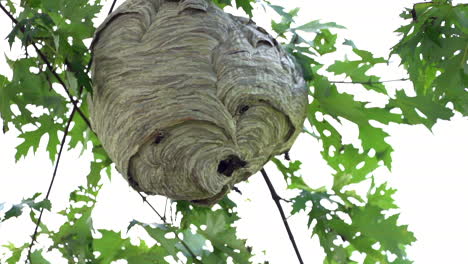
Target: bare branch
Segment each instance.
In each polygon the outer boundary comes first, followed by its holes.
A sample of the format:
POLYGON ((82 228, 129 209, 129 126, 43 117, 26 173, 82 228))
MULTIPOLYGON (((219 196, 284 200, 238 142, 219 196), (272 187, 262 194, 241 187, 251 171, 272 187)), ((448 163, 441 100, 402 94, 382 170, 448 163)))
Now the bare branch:
POLYGON ((261 171, 263 177, 268 187, 272 197, 278 209, 282 219, 284 225, 287 231, 290 240, 300 264, 304 263, 302 259, 301 255, 296 244, 296 242, 288 223, 283 209, 280 203, 280 200, 286 200, 281 198, 276 192, 264 168, 262 168, 261 171))
POLYGON ((113 2, 109 11, 108 14, 109 16, 113 11, 115 7, 116 1, 116 0, 113 0, 113 2))

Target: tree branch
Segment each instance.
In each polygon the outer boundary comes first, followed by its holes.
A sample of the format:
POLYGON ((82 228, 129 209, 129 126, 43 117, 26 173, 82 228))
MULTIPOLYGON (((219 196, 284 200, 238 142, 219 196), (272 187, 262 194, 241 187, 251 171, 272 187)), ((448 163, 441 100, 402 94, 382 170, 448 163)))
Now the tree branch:
MULTIPOLYGON (((61 159, 62 153, 65 143, 70 127, 71 123, 76 112, 77 108, 73 108, 64 131, 64 134, 61 141, 60 147, 54 169, 51 181, 50 182, 46 195, 45 199, 48 200, 54 182, 57 174, 59 164, 61 159)), ((42 216, 45 208, 41 208, 39 216, 36 222, 36 224, 34 232, 32 236, 31 242, 28 249, 27 259, 31 264, 31 259, 30 259, 32 247, 33 247, 38 232, 38 228, 41 222, 42 216)))
MULTIPOLYGON (((91 128, 91 124, 86 116, 81 110, 78 105, 77 101, 73 99, 73 97, 70 93, 65 83, 57 73, 47 58, 40 50, 34 42, 31 42, 32 46, 33 46, 37 53, 46 65, 49 70, 59 82, 64 89, 70 101, 73 105, 73 106, 79 114, 83 119, 87 125, 91 128)), ((8 10, 0 3, 0 8, 12 21, 17 26, 18 22, 8 10)), ((20 27, 20 30, 23 34, 25 30, 23 27, 20 27)))
POLYGON ((407 81, 410 79, 408 78, 402 78, 398 79, 391 80, 377 81, 369 81, 363 82, 345 81, 330 81, 330 83, 350 84, 378 84, 392 82, 407 81))
POLYGON ((267 174, 264 168, 261 168, 261 173, 268 187, 272 197, 278 209, 282 219, 292 245, 295 251, 297 257, 300 264, 304 263, 302 259, 301 255, 296 244, 296 242, 288 223, 283 209, 280 203, 280 200, 284 200, 277 194, 267 174))
POLYGON ((108 14, 109 15, 113 12, 116 2, 116 0, 113 0, 113 2, 109 11, 108 14))

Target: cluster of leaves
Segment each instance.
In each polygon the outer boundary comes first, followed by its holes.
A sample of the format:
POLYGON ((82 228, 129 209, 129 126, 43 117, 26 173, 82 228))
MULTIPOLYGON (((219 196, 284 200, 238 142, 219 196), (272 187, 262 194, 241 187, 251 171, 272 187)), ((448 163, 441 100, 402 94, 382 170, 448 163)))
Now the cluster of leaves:
MULTIPOLYGON (((70 194, 70 203, 67 208, 59 212, 65 219, 58 231, 49 230, 45 224, 41 224, 37 237, 42 241, 50 241, 51 245, 48 250, 41 248, 34 250, 29 257, 31 263, 54 263, 44 258, 44 253, 52 249, 57 249, 69 263, 96 263, 107 264, 117 260, 126 260, 129 264, 152 263, 174 263, 170 260, 187 263, 227 263, 228 259, 232 259, 237 263, 252 263, 248 261, 252 256, 250 247, 246 247, 246 241, 238 238, 233 223, 239 219, 235 211, 235 204, 226 197, 220 203, 221 209, 216 210, 200 207, 195 207, 186 202, 180 202, 176 204, 177 213, 182 216, 179 228, 167 223, 161 224, 149 224, 134 220, 129 225, 127 230, 128 234, 139 225, 149 236, 155 240, 155 245, 149 247, 145 241, 131 242, 130 238, 121 232, 103 229, 94 230, 92 222, 92 214, 100 188, 100 186, 92 186, 84 187, 80 186, 70 194), (185 259, 180 256, 181 252, 185 259)), ((47 200, 36 201, 41 194, 37 193, 32 197, 12 206, 4 215, 2 222, 15 217, 20 217, 29 207, 31 221, 36 223, 38 215, 41 209, 51 210, 51 203, 47 200)), ((3 246, 10 250, 10 255, 4 259, 5 263, 12 264, 20 262, 31 243, 26 243, 21 246, 10 244, 3 246)))
POLYGON ((392 53, 400 56, 402 63, 408 72, 417 96, 409 97, 401 91, 388 107, 399 107, 407 118, 409 123, 413 124, 422 123, 430 128, 435 122, 437 118, 448 119, 452 114, 451 108, 467 117, 468 113, 468 4, 451 5, 451 1, 436 0, 438 1, 414 4, 413 9, 408 9, 400 15, 403 18, 411 20, 409 24, 401 27, 396 31, 403 35, 402 40, 393 48, 392 53), (424 116, 417 116, 415 108, 422 112, 424 116))
MULTIPOLYGON (((9 131, 10 124, 21 132, 21 137, 25 141, 17 147, 16 161, 27 155, 29 150, 37 151, 40 141, 44 136, 48 136, 47 150, 53 162, 60 142, 58 138, 59 131, 64 131, 69 117, 70 107, 70 98, 77 100, 86 96, 87 91, 91 91, 91 83, 87 71, 91 54, 83 41, 93 36, 94 28, 92 20, 99 12, 101 8, 100 0, 90 4, 87 0, 73 1, 39 1, 30 0, 21 2, 21 11, 18 15, 17 22, 7 39, 11 46, 16 38, 20 40, 26 52, 25 57, 15 60, 7 60, 13 72, 13 77, 10 81, 4 76, 0 76, 0 115, 3 121, 3 132, 9 131)), ((70 148, 74 148, 80 142, 85 149, 92 136, 88 127, 76 117, 73 127, 70 132, 71 139, 70 148)), ((10 8, 10 12, 16 13, 15 5, 10 0, 6 2, 10 8)), ((86 104, 84 100, 80 107, 86 115, 86 104)))
MULTIPOLYGON (((331 189, 311 189, 299 174, 300 162, 296 161, 285 164, 276 159, 272 160, 283 174, 289 189, 299 190, 299 195, 291 197, 292 209, 291 214, 307 213, 312 235, 317 235, 326 255, 325 263, 355 263, 355 252, 365 254, 365 263, 410 263, 405 254, 405 247, 415 241, 413 234, 397 223, 398 215, 391 210, 397 208, 391 196, 396 192, 385 184, 376 185, 371 173, 381 165, 391 168, 392 147, 384 140, 388 135, 383 128, 390 123, 407 124, 422 124, 431 128, 438 119, 449 119, 455 110, 466 116, 468 111, 467 84, 467 5, 453 6, 450 1, 438 1, 418 4, 401 15, 412 21, 396 31, 402 34, 402 39, 393 49, 392 53, 401 57, 402 64, 408 71, 416 96, 410 96, 401 90, 390 96, 379 77, 367 73, 376 65, 388 63, 387 59, 374 57, 372 53, 358 48, 349 40, 344 40, 344 46, 351 49, 356 59, 350 60, 346 58, 327 65, 320 63, 320 57, 335 52, 339 46, 336 30, 345 28, 335 23, 323 23, 317 20, 301 25, 294 24, 300 9, 287 10, 266 0, 262 1, 281 17, 280 21, 272 21, 271 27, 287 50, 302 68, 313 99, 309 105, 307 119, 313 130, 308 133, 318 138, 323 146, 322 155, 334 172, 334 182, 331 189), (354 95, 343 91, 330 76, 343 76, 356 84, 355 89, 372 92, 387 99, 388 103, 381 107, 370 107, 368 102, 355 100, 354 95), (359 131, 360 144, 345 144, 342 139, 344 131, 341 123, 345 120, 355 124, 359 131), (349 185, 371 182, 367 195, 360 195, 349 185)), ((38 235, 51 241, 52 247, 34 249, 29 256, 31 263, 50 263, 42 254, 56 248, 69 263, 110 263, 124 258, 129 263, 169 263, 176 261, 190 263, 251 263, 252 249, 246 245, 246 241, 237 237, 234 225, 239 218, 236 213, 236 204, 227 197, 212 209, 193 206, 186 202, 177 202, 174 206, 181 221, 169 221, 163 216, 159 224, 143 223, 135 220, 130 223, 127 233, 141 227, 156 243, 150 246, 146 241, 132 242, 125 233, 108 230, 93 230, 92 213, 100 187, 102 172, 110 173, 111 161, 83 117, 75 114, 70 99, 75 100, 87 117, 86 95, 92 90, 88 72, 91 55, 85 42, 91 38, 95 29, 92 20, 101 10, 101 1, 75 0, 22 0, 19 8, 10 0, 5 0, 10 12, 16 15, 17 23, 8 37, 10 44, 19 39, 27 52, 21 58, 7 60, 14 73, 11 79, 0 75, 0 113, 5 133, 12 126, 21 132, 24 142, 17 147, 16 160, 26 156, 31 149, 36 152, 45 135, 48 139, 46 150, 54 162, 61 142, 58 136, 65 132, 68 149, 80 147, 85 151, 91 144, 94 159, 91 163, 86 187, 80 187, 71 194, 68 208, 60 212, 67 220, 57 232, 40 223, 38 235), (71 121, 71 130, 65 131, 71 121)), ((18 217, 29 207, 31 221, 37 223, 38 211, 52 209, 48 199, 38 200, 40 193, 7 210, 0 222, 18 217)), ((234 5, 252 16, 254 0, 212 0, 221 7, 234 5)), ((9 264, 16 263, 25 256, 29 243, 20 246, 6 245, 11 254, 4 259, 9 264)))
POLYGON ((398 208, 391 197, 397 190, 387 187, 386 183, 376 186, 373 180, 366 196, 362 197, 353 191, 339 192, 329 192, 325 188, 313 189, 307 185, 298 173, 301 163, 297 161, 292 162, 287 166, 275 158, 274 162, 282 173, 288 185, 288 189, 299 190, 299 194, 291 200, 292 206, 291 215, 304 211, 308 217, 308 226, 312 228, 313 235, 317 235, 321 245, 324 249, 327 256, 324 263, 357 263, 355 252, 365 254, 364 263, 411 263, 406 256, 405 247, 416 240, 413 234, 404 226, 399 226, 397 222, 399 215, 393 214, 387 210, 398 208))
POLYGON ((329 28, 342 28, 336 24, 314 21, 298 27, 292 27, 298 9, 287 12, 275 6, 271 7, 283 17, 280 23, 272 22, 272 27, 286 43, 286 47, 303 68, 305 77, 311 86, 310 95, 314 98, 308 109, 308 121, 320 139, 323 147, 322 156, 335 171, 332 190, 314 190, 307 186, 302 177, 293 175, 300 165, 297 161, 286 166, 277 160, 273 160, 287 181, 289 189, 301 189, 301 194, 293 199, 292 215, 302 210, 308 211, 310 226, 313 222, 313 234, 317 235, 327 255, 325 263, 352 263, 351 255, 355 250, 366 254, 365 263, 409 263, 404 252, 405 247, 415 241, 413 234, 407 231, 406 226, 397 226, 398 213, 386 218, 387 210, 396 208, 391 197, 394 191, 385 185, 374 186, 372 172, 381 165, 391 168, 391 153, 394 149, 384 140, 388 135, 382 127, 390 123, 405 124, 423 124, 430 129, 438 119, 449 119, 454 113, 446 104, 451 101, 455 110, 465 115, 464 104, 468 103, 467 96, 467 43, 466 29, 467 19, 467 5, 452 6, 450 2, 440 1, 433 3, 416 4, 413 10, 408 10, 402 15, 417 14, 418 19, 396 31, 403 33, 403 38, 393 49, 392 54, 400 55, 403 65, 408 69, 410 81, 414 84, 416 96, 409 97, 403 90, 398 90, 393 98, 378 77, 366 73, 377 64, 388 63, 385 58, 376 58, 369 52, 357 48, 351 40, 344 40, 343 45, 351 46, 353 53, 360 59, 337 61, 327 67, 319 62, 319 56, 336 51, 337 35, 330 32, 329 28), (353 95, 340 90, 337 82, 330 81, 329 76, 344 76, 357 86, 385 97, 388 103, 383 107, 369 107, 370 102, 357 101, 353 95), (345 119, 358 126, 360 145, 343 144, 343 133, 341 124, 345 119), (362 197, 350 189, 350 185, 370 180, 372 184, 367 197, 362 197), (301 35, 303 31, 317 33, 311 42, 301 35), (322 205, 324 200, 337 208, 330 210, 322 205), (312 207, 305 207, 310 200, 312 207))
MULTIPOLYGON (((30 209, 29 215, 32 222, 36 223, 38 219, 39 212, 44 209, 50 211, 51 209, 51 205, 50 201, 46 200, 40 200, 38 199, 41 193, 36 193, 30 198, 21 200, 21 203, 13 205, 10 209, 5 212, 3 217, 0 218, 0 222, 3 222, 12 218, 18 217, 22 215, 26 209, 30 209)), ((6 263, 11 264, 17 263, 20 261, 23 251, 29 248, 29 243, 25 243, 21 246, 17 246, 11 243, 7 245, 2 246, 10 250, 10 256, 5 259, 6 263)), ((30 258, 33 263, 43 263, 37 261, 42 258, 41 254, 35 251, 30 258)), ((41 223, 41 228, 46 228, 46 226, 41 223)), ((3 209, 3 204, 0 208, 3 209)))
POLYGON ((99 230, 102 237, 93 241, 93 249, 98 252, 100 256, 96 259, 97 263, 110 263, 115 260, 124 259, 131 263, 166 263, 170 260, 187 263, 204 263, 208 264, 223 263, 228 263, 228 258, 236 262, 233 263, 252 263, 248 260, 252 257, 251 248, 246 246, 246 241, 238 238, 233 223, 239 219, 234 210, 235 204, 226 197, 219 203, 220 209, 214 210, 202 207, 196 207, 186 202, 176 202, 176 215, 183 216, 178 227, 167 223, 161 224, 149 224, 134 220, 129 224, 128 231, 133 229, 137 226, 143 228, 149 236, 155 240, 155 245, 149 247, 143 240, 137 245, 133 245, 128 238, 122 240, 122 234, 113 231, 99 230))

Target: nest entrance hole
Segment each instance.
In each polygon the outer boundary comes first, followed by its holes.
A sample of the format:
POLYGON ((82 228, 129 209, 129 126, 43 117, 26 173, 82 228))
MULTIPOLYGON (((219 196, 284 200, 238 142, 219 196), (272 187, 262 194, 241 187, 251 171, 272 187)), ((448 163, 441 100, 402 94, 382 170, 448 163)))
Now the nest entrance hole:
POLYGON ((234 171, 241 168, 245 167, 247 164, 247 162, 239 158, 238 156, 234 155, 229 155, 227 158, 219 162, 218 169, 217 168, 218 173, 222 174, 228 177, 231 177, 234 171))

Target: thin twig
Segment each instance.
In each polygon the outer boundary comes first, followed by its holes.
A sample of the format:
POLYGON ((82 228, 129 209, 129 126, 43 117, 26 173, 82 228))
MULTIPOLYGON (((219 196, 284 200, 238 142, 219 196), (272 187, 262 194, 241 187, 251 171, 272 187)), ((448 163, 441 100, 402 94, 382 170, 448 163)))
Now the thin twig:
POLYGON ((116 3, 116 0, 114 0, 108 13, 109 16, 113 11, 116 3))
POLYGON ((367 81, 363 82, 347 81, 330 81, 330 83, 351 84, 370 84, 368 85, 374 84, 378 84, 392 82, 407 81, 410 79, 408 78, 401 78, 399 79, 388 80, 380 81, 367 81))
POLYGON ((301 255, 296 244, 296 242, 290 228, 286 217, 283 209, 280 203, 281 198, 276 192, 264 168, 261 168, 261 173, 268 187, 272 197, 278 209, 282 219, 284 225, 287 231, 289 238, 294 249, 297 257, 300 264, 304 263, 302 259, 301 255))
MULTIPOLYGON (((73 108, 65 128, 63 137, 62 138, 60 146, 52 177, 44 200, 48 200, 51 192, 51 190, 57 174, 59 164, 62 156, 62 152, 65 144, 66 138, 68 134, 70 127, 71 123, 76 112, 77 108, 73 108)), ((31 242, 28 249, 28 253, 27 258, 30 263, 31 263, 30 257, 32 248, 36 239, 37 234, 38 232, 38 228, 41 222, 42 216, 45 208, 41 208, 39 216, 36 222, 36 224, 34 232, 32 236, 31 242)))
MULTIPOLYGON (((83 119, 87 125, 91 128, 91 124, 86 116, 81 110, 78 105, 78 103, 73 97, 70 93, 65 83, 57 73, 47 58, 40 50, 37 46, 36 43, 32 42, 32 46, 33 46, 37 53, 46 65, 49 70, 53 75, 59 82, 64 89, 70 101, 77 110, 77 111, 83 119)), ((18 22, 8 10, 0 3, 0 8, 12 21, 17 26, 18 22)), ((20 27, 20 30, 23 34, 25 30, 23 27, 20 27)))
POLYGON ((142 198, 143 202, 147 203, 150 207, 157 215, 165 224, 167 223, 166 219, 156 210, 152 204, 148 202, 147 197, 142 194, 141 192, 137 192, 140 196, 142 198))
MULTIPOLYGON (((170 225, 166 220, 166 218, 161 215, 147 199, 148 198, 141 193, 142 192, 137 192, 145 203, 152 209, 163 222, 164 224, 169 225, 170 225)), ((195 262, 202 264, 197 258, 193 251, 190 248, 178 235, 176 231, 175 233, 176 237, 186 249, 192 257, 193 258, 195 262)))

